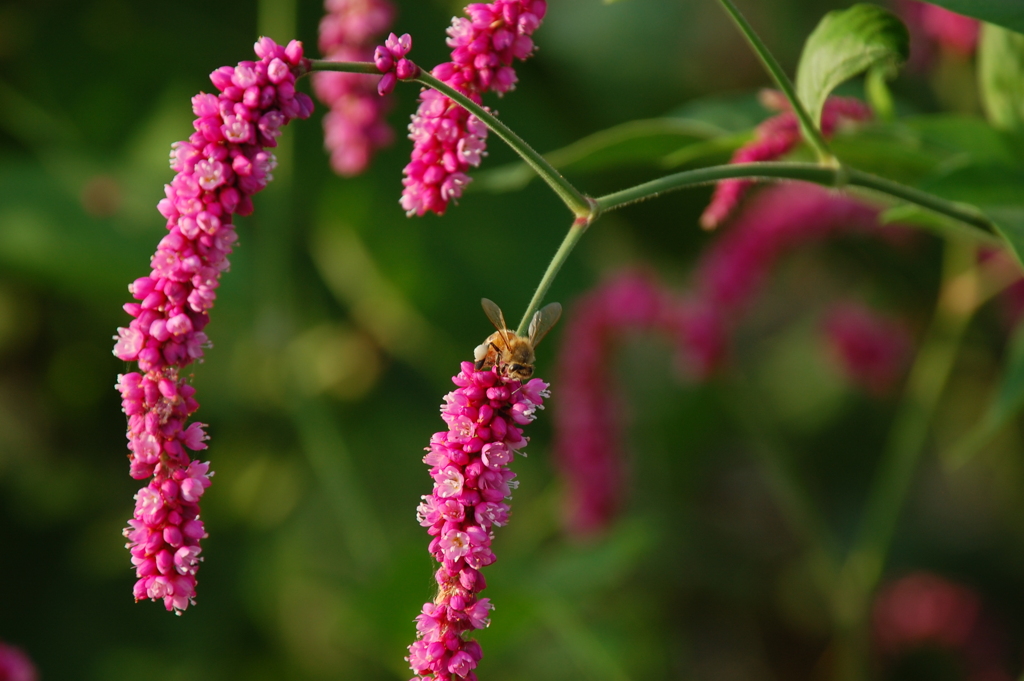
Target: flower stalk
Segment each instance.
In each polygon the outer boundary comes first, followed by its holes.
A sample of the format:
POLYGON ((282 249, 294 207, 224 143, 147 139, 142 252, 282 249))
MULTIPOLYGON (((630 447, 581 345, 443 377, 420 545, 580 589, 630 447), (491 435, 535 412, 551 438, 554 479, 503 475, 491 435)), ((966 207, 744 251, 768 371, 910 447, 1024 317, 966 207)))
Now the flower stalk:
MULTIPOLYGON (((547 182, 573 213, 588 225, 596 220, 600 214, 671 192, 728 179, 797 180, 838 188, 848 185, 865 189, 930 210, 976 228, 982 240, 991 241, 996 231, 995 225, 984 213, 970 205, 949 201, 930 193, 875 175, 845 166, 828 166, 810 163, 776 162, 717 165, 676 173, 596 198, 590 198, 578 190, 533 148, 485 108, 422 70, 414 80, 449 97, 468 110, 504 141, 547 182)), ((373 63, 310 60, 310 71, 338 71, 373 74, 380 74, 373 63)), ((793 111, 803 111, 797 101, 793 111)))
POLYGON ((731 0, 718 0, 723 8, 734 22, 777 85, 789 101, 798 118, 803 136, 815 151, 822 166, 839 167, 839 162, 829 149, 822 133, 798 98, 794 85, 788 76, 746 19, 731 0))

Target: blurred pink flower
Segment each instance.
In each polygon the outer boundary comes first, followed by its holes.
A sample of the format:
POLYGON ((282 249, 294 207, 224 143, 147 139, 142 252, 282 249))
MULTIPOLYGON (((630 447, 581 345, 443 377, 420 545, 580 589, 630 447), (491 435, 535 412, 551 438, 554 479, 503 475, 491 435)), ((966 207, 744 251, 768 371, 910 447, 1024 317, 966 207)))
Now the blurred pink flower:
POLYGON ((510 491, 518 485, 507 465, 529 443, 520 427, 533 421, 548 394, 548 384, 536 378, 524 383, 500 375, 497 369, 478 371, 471 362, 464 362, 453 381, 458 388, 445 396, 440 413, 449 430, 433 434, 425 458, 435 485, 417 509, 417 518, 432 538, 428 550, 441 565, 435 575, 439 590, 434 600, 425 604, 417 619, 417 640, 409 648, 408 661, 418 680, 448 681, 456 677, 476 681, 474 669, 483 655, 479 644, 463 635, 489 625, 490 600, 478 596, 486 585, 481 569, 497 560, 491 548, 494 527, 508 522, 510 491))
MULTIPOLYGON (((391 102, 377 94, 377 79, 361 74, 330 72, 318 72, 313 75, 313 88, 319 100, 331 109, 323 119, 325 149, 330 153, 331 167, 341 176, 353 176, 365 171, 375 151, 393 142, 393 132, 384 119, 391 102)), ((391 27, 395 13, 394 5, 388 0, 324 0, 326 13, 320 22, 319 47, 325 59, 331 61, 372 61, 375 41, 391 27)))
MULTIPOLYGON (((842 234, 878 232, 877 209, 845 194, 802 182, 767 186, 748 201, 731 225, 705 252, 696 265, 691 292, 677 296, 648 273, 624 272, 586 294, 570 308, 558 356, 560 399, 555 416, 555 454, 566 488, 566 523, 571 532, 583 534, 603 530, 617 515, 627 488, 620 432, 625 408, 609 375, 614 340, 631 331, 656 331, 667 335, 673 342, 678 367, 698 378, 707 378, 726 356, 729 334, 769 276, 779 258, 792 250, 842 234)), ((884 345, 875 336, 863 337, 871 328, 840 328, 850 358, 878 384, 889 378, 886 369, 897 373, 898 340, 884 345)))
POLYGON ((137 362, 139 371, 117 377, 128 425, 130 475, 136 479, 154 478, 137 493, 135 515, 124 532, 138 579, 134 589, 136 599, 162 599, 166 608, 179 613, 194 601, 201 538, 206 536, 199 514, 198 500, 209 483, 208 464, 191 460, 188 452, 206 448, 203 424, 187 422, 199 406, 183 369, 202 356, 208 340, 204 332, 215 299, 221 273, 229 268, 228 257, 237 238, 231 219, 233 214, 248 215, 253 209, 251 196, 266 187, 277 161, 267 149, 276 146, 281 127, 294 118, 308 118, 314 105, 307 95, 295 92, 295 78, 309 68, 298 40, 282 47, 263 37, 254 45, 258 59, 216 69, 210 76, 220 95, 200 93, 192 99, 195 133, 187 140, 173 144, 169 164, 177 173, 157 206, 169 229, 151 260, 151 273, 128 286, 136 301, 123 306, 133 318, 128 327, 119 328, 113 353, 126 362, 137 362))
POLYGON ((697 265, 694 280, 697 298, 730 318, 743 309, 761 287, 779 257, 791 250, 841 234, 875 232, 878 228, 877 209, 849 195, 806 183, 781 183, 765 188, 749 200, 730 228, 703 255, 697 265))
POLYGON ((906 23, 911 37, 910 67, 918 69, 926 68, 933 63, 939 51, 944 51, 962 58, 968 58, 973 55, 977 47, 980 24, 978 20, 955 13, 933 4, 916 0, 896 0, 896 9, 906 23))
POLYGON ((650 274, 627 270, 594 289, 575 303, 565 324, 558 360, 561 399, 555 415, 555 437, 554 454, 566 488, 565 519, 568 529, 575 534, 588 534, 605 529, 618 513, 627 487, 620 431, 625 410, 612 379, 612 355, 615 341, 631 332, 662 332, 675 344, 679 367, 702 378, 710 373, 721 357, 725 345, 721 319, 711 310, 691 301, 679 300, 650 274))
POLYGON ((1004 250, 986 248, 979 251, 979 263, 993 276, 1006 279, 1011 282, 997 297, 998 305, 1002 320, 1007 327, 1011 328, 1016 326, 1024 317, 1024 277, 1021 267, 1016 258, 1004 250))
MULTIPOLYGON (((731 159, 730 163, 748 163, 778 160, 794 150, 802 140, 798 120, 789 107, 788 101, 776 91, 769 90, 762 92, 762 102, 768 107, 782 112, 766 120, 755 129, 755 139, 737 150, 731 159)), ((721 181, 717 184, 711 201, 700 218, 701 225, 706 229, 713 229, 723 223, 733 212, 748 189, 757 183, 753 180, 733 179, 721 181)), ((829 139, 842 124, 870 120, 872 116, 871 109, 855 98, 831 97, 826 101, 821 120, 821 129, 824 136, 829 139)))
POLYGON ((846 302, 835 306, 827 315, 821 326, 830 347, 831 353, 849 380, 877 397, 890 392, 902 377, 907 367, 912 351, 911 335, 904 323, 881 315, 860 303, 846 302))
POLYGON ((915 572, 884 586, 876 595, 872 613, 872 625, 875 644, 879 653, 890 660, 924 647, 938 647, 958 654, 964 661, 968 678, 975 681, 1008 681, 1012 678, 1003 667, 1000 636, 993 630, 991 623, 984 616, 981 599, 974 590, 927 572, 915 572))
POLYGON ((37 672, 30 658, 20 649, 0 641, 0 681, 37 681, 38 677, 37 672))

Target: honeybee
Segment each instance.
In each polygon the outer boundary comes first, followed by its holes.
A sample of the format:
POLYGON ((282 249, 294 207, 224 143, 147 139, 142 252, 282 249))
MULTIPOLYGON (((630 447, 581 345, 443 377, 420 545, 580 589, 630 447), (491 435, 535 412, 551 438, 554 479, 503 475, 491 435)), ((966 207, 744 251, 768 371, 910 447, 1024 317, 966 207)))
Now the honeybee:
POLYGON ((551 303, 535 313, 530 323, 528 336, 524 337, 507 328, 500 308, 491 300, 484 298, 481 302, 486 315, 497 330, 475 349, 474 355, 476 370, 487 369, 497 365, 500 374, 525 382, 533 375, 535 358, 534 349, 560 318, 562 310, 560 303, 551 303))

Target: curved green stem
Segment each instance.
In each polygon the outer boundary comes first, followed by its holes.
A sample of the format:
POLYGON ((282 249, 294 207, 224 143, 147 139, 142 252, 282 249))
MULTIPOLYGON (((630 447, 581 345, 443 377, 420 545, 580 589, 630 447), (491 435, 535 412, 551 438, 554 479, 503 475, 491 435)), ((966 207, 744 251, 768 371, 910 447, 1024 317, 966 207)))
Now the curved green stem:
POLYGON ((549 264, 524 314, 516 331, 517 335, 526 335, 532 317, 539 308, 550 287, 562 266, 588 227, 592 220, 587 218, 578 218, 570 228, 556 253, 549 264))
POLYGON ((779 88, 785 95, 798 119, 803 136, 815 151, 821 164, 828 166, 838 166, 838 162, 829 149, 824 137, 799 99, 793 83, 752 27, 731 0, 718 0, 745 37, 779 88))
POLYGON ((634 203, 656 197, 669 192, 728 179, 784 179, 804 181, 831 187, 856 186, 875 191, 912 203, 955 219, 991 234, 996 230, 990 219, 974 207, 949 201, 923 191, 864 172, 845 167, 833 168, 808 163, 764 162, 713 166, 673 174, 639 185, 594 199, 600 212, 610 211, 634 203))
POLYGON ((461 93, 421 69, 420 74, 413 80, 439 91, 462 106, 479 119, 522 157, 555 192, 578 218, 593 219, 593 207, 586 197, 567 180, 541 155, 497 118, 491 114, 483 107, 461 93))
MULTIPOLYGON (((563 176, 540 154, 496 117, 464 94, 439 80, 421 68, 417 76, 411 80, 438 91, 459 104, 479 119, 513 149, 550 186, 577 218, 583 218, 591 221, 595 216, 593 204, 563 176)), ((332 71, 371 74, 380 74, 374 63, 366 62, 341 62, 321 60, 311 60, 309 72, 332 71)))

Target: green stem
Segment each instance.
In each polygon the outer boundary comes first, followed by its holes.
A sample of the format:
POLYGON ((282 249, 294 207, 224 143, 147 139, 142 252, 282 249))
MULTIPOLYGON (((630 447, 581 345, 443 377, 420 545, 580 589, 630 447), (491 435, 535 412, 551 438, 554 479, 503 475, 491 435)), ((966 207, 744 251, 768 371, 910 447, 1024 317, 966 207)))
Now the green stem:
POLYGON ((751 447, 763 468, 782 512, 794 531, 802 537, 814 555, 828 564, 832 576, 837 573, 841 554, 838 540, 828 526, 812 497, 802 483, 792 464, 794 457, 788 453, 778 432, 762 414, 765 401, 752 384, 736 371, 731 376, 733 389, 727 400, 736 421, 746 433, 751 447))
POLYGON ((380 76, 382 74, 373 62, 349 62, 322 60, 310 60, 310 67, 308 72, 329 71, 367 74, 380 76))
POLYGON ((970 206, 949 201, 920 190, 867 173, 846 167, 832 168, 807 163, 765 162, 713 166, 677 173, 594 199, 600 213, 659 196, 669 192, 728 179, 785 179, 805 181, 830 187, 857 186, 912 203, 963 222, 990 234, 996 232, 992 222, 980 211, 970 206))
POLYGON ((569 230, 556 253, 549 264, 537 288, 516 331, 517 335, 526 335, 532 317, 539 308, 556 276, 574 248, 593 220, 588 218, 577 218, 569 230))
MULTIPOLYGON (((545 159, 526 142, 486 109, 465 95, 439 80, 421 68, 417 76, 411 80, 436 90, 459 104, 479 119, 514 150, 550 186, 577 218, 584 218, 591 221, 596 217, 592 202, 580 192, 545 159)), ((380 74, 374 63, 365 62, 341 62, 321 60, 311 60, 309 72, 332 71, 371 74, 380 74)))
POLYGON ((470 98, 434 77, 422 69, 419 75, 413 80, 437 90, 462 106, 479 119, 513 149, 550 186, 577 218, 591 220, 594 216, 594 209, 590 201, 565 178, 539 153, 497 118, 480 105, 474 102, 470 98))
POLYGON ((785 95, 798 119, 803 136, 814 149, 822 165, 837 167, 839 163, 830 150, 819 129, 797 96, 793 83, 752 27, 731 0, 718 0, 745 37, 779 88, 785 95))
POLYGON ((732 388, 726 400, 738 424, 746 433, 749 445, 761 466, 781 511, 794 533, 802 539, 806 550, 804 558, 808 577, 822 594, 828 597, 835 589, 840 571, 842 554, 838 540, 795 469, 793 455, 786 451, 782 437, 762 414, 765 401, 752 385, 737 371, 732 371, 732 388))
POLYGON ((914 363, 884 450, 880 467, 871 488, 863 518, 854 547, 844 565, 844 593, 840 595, 849 622, 855 627, 863 623, 870 595, 881 576, 899 517, 924 449, 929 427, 953 366, 964 333, 973 314, 980 302, 976 274, 976 248, 950 239, 946 244, 943 285, 932 321, 914 363))

